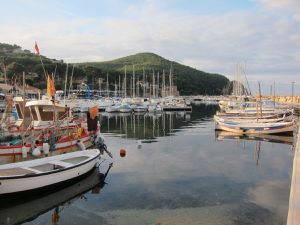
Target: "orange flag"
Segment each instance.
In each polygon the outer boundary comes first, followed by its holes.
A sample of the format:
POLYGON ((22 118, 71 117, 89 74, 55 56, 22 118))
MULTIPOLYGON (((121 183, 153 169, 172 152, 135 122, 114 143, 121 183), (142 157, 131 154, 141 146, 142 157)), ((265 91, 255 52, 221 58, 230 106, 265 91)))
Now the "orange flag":
POLYGON ((56 88, 55 90, 54 82, 53 78, 50 77, 50 75, 48 75, 47 80, 47 93, 49 97, 51 97, 55 96, 56 88))
POLYGON ((35 46, 34 47, 36 51, 37 54, 40 55, 39 47, 38 46, 36 40, 35 42, 35 46))
POLYGON ((89 109, 90 114, 90 118, 93 119, 95 119, 96 116, 98 116, 98 107, 96 106, 92 107, 89 109))

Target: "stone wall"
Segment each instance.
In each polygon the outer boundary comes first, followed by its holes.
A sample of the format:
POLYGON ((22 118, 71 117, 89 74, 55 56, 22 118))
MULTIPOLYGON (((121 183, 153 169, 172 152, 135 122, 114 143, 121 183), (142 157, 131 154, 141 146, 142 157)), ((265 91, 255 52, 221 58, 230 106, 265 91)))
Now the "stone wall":
MULTIPOLYGON (((300 96, 293 96, 295 97, 289 96, 276 96, 275 99, 276 102, 285 103, 300 103, 300 96)), ((272 97, 268 96, 263 96, 266 98, 274 100, 273 99, 273 95, 272 97)))

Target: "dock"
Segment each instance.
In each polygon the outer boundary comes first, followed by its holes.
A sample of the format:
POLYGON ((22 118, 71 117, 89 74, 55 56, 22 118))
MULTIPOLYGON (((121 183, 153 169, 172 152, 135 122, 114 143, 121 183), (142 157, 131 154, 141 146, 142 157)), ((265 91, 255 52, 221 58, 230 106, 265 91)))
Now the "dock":
POLYGON ((299 142, 300 134, 299 129, 300 127, 298 123, 298 131, 297 142, 294 155, 293 163, 293 167, 291 184, 290 191, 289 208, 288 212, 287 225, 300 225, 300 140, 299 142))

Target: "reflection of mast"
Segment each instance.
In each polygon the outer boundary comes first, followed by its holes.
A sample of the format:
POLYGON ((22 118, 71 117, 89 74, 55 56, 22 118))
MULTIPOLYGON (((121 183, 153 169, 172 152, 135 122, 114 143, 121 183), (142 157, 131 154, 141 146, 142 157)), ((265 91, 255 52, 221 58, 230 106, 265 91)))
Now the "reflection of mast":
POLYGON ((143 123, 144 127, 143 126, 144 130, 143 128, 144 133, 144 138, 145 140, 145 135, 146 125, 145 118, 146 114, 145 113, 143 117, 144 121, 143 119, 144 125, 143 123))
POLYGON ((261 142, 259 141, 260 142, 256 142, 255 150, 254 155, 254 157, 256 161, 256 165, 258 165, 259 158, 260 154, 261 146, 261 142))
POLYGON ((154 139, 155 136, 155 131, 154 133, 155 124, 155 116, 153 116, 152 119, 152 131, 153 135, 152 133, 154 139))
POLYGON ((52 225, 57 225, 59 221, 59 206, 55 208, 52 214, 52 222, 51 220, 52 224, 51 222, 52 225))
POLYGON ((109 120, 110 122, 110 117, 109 116, 107 117, 108 121, 108 133, 110 130, 110 125, 109 120))
POLYGON ((162 114, 163 118, 163 133, 165 137, 165 128, 166 126, 165 121, 166 123, 165 118, 165 113, 162 114))
POLYGON ((135 115, 133 115, 133 130, 134 134, 133 137, 135 138, 136 129, 135 126, 135 115))

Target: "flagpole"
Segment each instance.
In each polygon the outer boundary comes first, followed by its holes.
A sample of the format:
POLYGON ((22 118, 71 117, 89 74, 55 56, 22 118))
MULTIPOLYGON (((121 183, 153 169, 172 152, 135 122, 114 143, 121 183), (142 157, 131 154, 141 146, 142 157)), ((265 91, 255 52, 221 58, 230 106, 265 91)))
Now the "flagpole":
POLYGON ((44 74, 46 79, 47 79, 47 74, 43 63, 42 58, 40 54, 39 48, 36 41, 35 42, 35 46, 34 47, 36 51, 37 55, 38 55, 41 62, 44 74))
POLYGON ((47 80, 47 74, 45 70, 44 65, 40 54, 39 56, 42 66, 45 77, 47 80))

